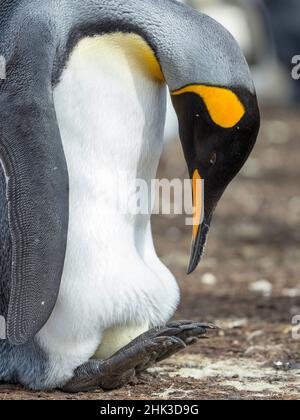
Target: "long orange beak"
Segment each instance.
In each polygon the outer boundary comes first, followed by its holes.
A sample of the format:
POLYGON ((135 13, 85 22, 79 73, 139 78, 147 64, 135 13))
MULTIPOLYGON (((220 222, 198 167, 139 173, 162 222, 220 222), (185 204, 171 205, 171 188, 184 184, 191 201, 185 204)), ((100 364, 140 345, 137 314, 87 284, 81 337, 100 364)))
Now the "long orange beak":
POLYGON ((193 174, 192 180, 193 202, 194 213, 193 214, 193 229, 192 244, 190 264, 189 263, 188 274, 193 272, 197 266, 200 260, 202 254, 208 231, 209 226, 204 223, 205 212, 204 201, 204 181, 201 177, 198 170, 195 170, 193 174))
POLYGON ((193 215, 193 241, 196 241, 197 236, 199 229, 204 217, 204 184, 202 179, 197 169, 196 171, 195 169, 192 180, 193 203, 194 214, 193 215))

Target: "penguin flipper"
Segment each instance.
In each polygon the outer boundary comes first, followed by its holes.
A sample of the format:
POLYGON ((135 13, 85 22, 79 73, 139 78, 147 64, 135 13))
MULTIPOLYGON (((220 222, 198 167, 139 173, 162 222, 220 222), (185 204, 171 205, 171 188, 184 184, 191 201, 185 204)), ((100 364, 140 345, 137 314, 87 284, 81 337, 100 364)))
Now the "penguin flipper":
POLYGON ((57 299, 59 290, 65 256, 68 225, 68 207, 69 193, 68 172, 53 101, 49 56, 49 49, 44 40, 49 33, 40 30, 28 40, 26 47, 21 45, 22 56, 18 55, 18 62, 8 66, 7 79, 0 89, 0 160, 6 176, 6 196, 8 204, 8 221, 11 240, 12 258, 10 273, 10 292, 6 323, 6 338, 12 345, 22 345, 33 339, 50 317, 57 299))
POLYGON ((12 254, 10 296, 7 319, 7 340, 16 345, 24 344, 34 337, 47 321, 55 305, 59 289, 65 255, 68 220, 68 177, 65 159, 53 104, 43 108, 37 103, 14 105, 7 103, 5 109, 0 104, 0 156, 6 175, 6 191, 9 213, 9 229, 11 238, 12 254))

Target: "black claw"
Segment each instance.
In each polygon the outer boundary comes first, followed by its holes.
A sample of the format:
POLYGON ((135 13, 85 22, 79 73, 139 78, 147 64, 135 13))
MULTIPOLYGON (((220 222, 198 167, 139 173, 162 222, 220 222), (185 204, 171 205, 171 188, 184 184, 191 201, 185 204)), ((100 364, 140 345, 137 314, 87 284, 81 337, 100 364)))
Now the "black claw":
POLYGON ((199 338, 197 337, 189 337, 191 338, 187 338, 186 341, 186 345, 189 345, 187 346, 194 344, 196 344, 198 342, 199 338))
POLYGON ((159 351, 152 354, 152 356, 144 363, 136 367, 136 373, 141 373, 160 361, 165 359, 181 350, 187 346, 180 338, 173 336, 174 337, 162 336, 155 339, 160 345, 159 351))

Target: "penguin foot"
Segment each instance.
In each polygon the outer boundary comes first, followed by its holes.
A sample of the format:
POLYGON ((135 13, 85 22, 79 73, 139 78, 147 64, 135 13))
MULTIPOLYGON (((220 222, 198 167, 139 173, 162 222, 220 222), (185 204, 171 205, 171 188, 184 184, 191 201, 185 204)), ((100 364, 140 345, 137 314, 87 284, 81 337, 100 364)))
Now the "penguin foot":
POLYGON ((144 371, 157 363, 170 357, 185 347, 193 344, 200 339, 207 339, 206 334, 208 330, 214 330, 218 328, 215 325, 183 320, 184 321, 176 321, 169 323, 164 327, 151 329, 134 340, 127 346, 123 349, 125 349, 132 345, 160 337, 171 337, 176 338, 182 343, 182 347, 178 349, 172 347, 166 352, 161 348, 159 354, 157 354, 155 360, 150 360, 149 363, 142 366, 137 367, 136 371, 139 373, 144 371))
POLYGON ((138 337, 110 358, 102 361, 92 360, 83 365, 76 370, 73 379, 61 389, 64 391, 72 393, 90 391, 99 388, 106 390, 110 390, 119 388, 133 381, 137 375, 155 364, 167 358, 200 339, 207 338, 205 335, 208 330, 217 329, 213 324, 204 324, 191 321, 176 321, 166 325, 165 327, 152 329, 138 337))

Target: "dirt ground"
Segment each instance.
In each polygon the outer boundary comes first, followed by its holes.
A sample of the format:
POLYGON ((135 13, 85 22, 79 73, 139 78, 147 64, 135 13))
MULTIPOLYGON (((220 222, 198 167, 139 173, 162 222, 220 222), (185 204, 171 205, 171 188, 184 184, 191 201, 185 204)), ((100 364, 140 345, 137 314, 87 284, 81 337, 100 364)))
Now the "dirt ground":
MULTIPOLYGON (((270 111, 265 111, 259 143, 243 172, 231 185, 217 210, 205 257, 197 271, 188 278, 185 273, 188 265, 191 228, 185 226, 184 217, 154 217, 154 229, 158 251, 164 261, 176 275, 182 291, 182 301, 175 318, 216 322, 223 329, 212 334, 209 340, 202 341, 152 370, 141 378, 138 383, 110 393, 99 391, 90 394, 68 395, 59 392, 49 393, 31 393, 19 388, 5 385, 0 386, 0 399, 93 399, 97 400, 132 399, 287 399, 300 399, 300 340, 292 336, 292 318, 300 313, 300 141, 300 111, 270 111)), ((159 172, 160 177, 186 177, 186 171, 179 144, 178 142, 167 147, 159 172)))

